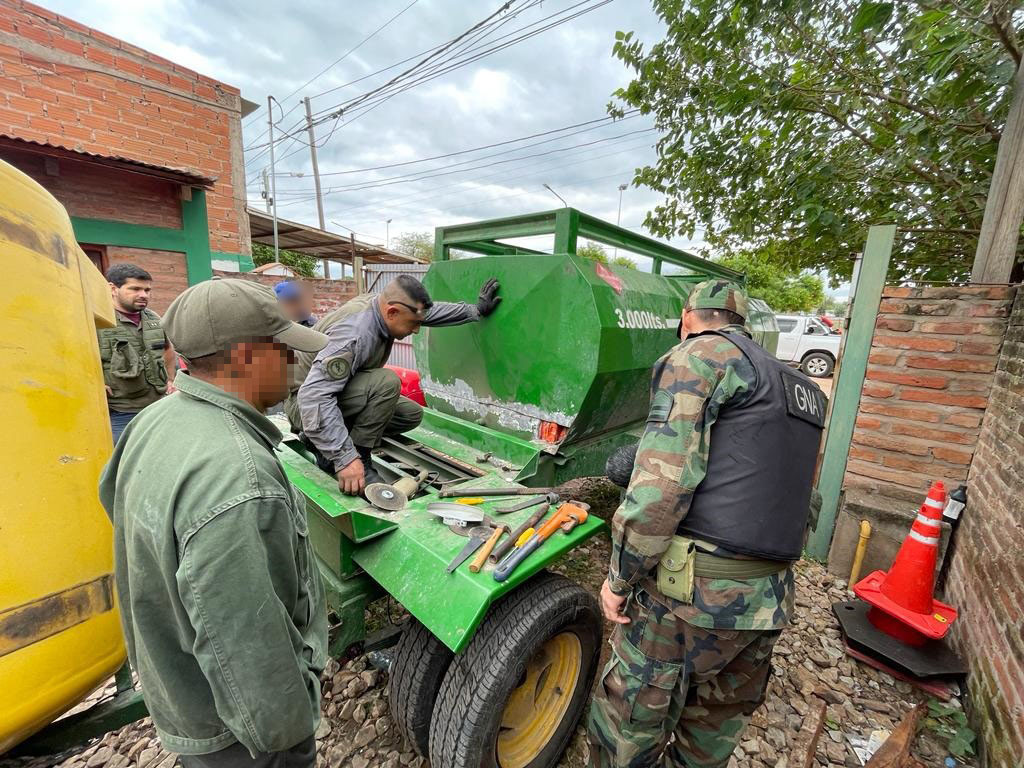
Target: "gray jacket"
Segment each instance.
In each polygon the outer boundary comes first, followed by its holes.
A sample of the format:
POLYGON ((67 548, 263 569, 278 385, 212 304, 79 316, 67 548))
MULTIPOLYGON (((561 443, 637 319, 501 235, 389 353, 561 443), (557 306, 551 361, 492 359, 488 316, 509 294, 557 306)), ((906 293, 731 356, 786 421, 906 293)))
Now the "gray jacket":
MULTIPOLYGON (((298 353, 292 385, 292 394, 285 406, 294 429, 300 428, 338 472, 358 457, 337 401, 337 395, 343 391, 355 373, 382 367, 389 358, 394 339, 389 333, 379 308, 378 295, 364 294, 354 298, 318 321, 313 328, 330 336, 328 345, 317 354, 298 353)), ((480 320, 476 304, 436 302, 428 311, 422 325, 435 327, 457 325, 480 320)))

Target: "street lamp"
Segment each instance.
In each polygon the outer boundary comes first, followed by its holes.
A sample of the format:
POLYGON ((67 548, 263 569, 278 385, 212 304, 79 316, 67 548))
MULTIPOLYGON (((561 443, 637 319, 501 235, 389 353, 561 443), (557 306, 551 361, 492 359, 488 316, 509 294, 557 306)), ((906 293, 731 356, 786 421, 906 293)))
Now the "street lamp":
POLYGON ((563 203, 564 207, 568 208, 569 207, 566 201, 546 183, 543 183, 542 186, 550 192, 563 203))
POLYGON ((390 224, 393 219, 387 219, 386 222, 386 249, 390 249, 390 241, 389 230, 390 224))
MULTIPOLYGON (((616 227, 620 226, 621 218, 621 213, 623 192, 627 189, 627 184, 623 183, 618 186, 619 194, 618 212, 617 214, 616 227)), ((617 257, 617 246, 616 246, 613 253, 613 258, 617 257)))

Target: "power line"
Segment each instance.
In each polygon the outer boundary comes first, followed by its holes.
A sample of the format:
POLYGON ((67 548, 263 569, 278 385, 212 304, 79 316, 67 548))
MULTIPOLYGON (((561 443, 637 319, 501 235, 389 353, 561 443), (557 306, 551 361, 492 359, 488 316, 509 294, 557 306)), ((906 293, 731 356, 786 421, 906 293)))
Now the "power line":
MULTIPOLYGON (((457 167, 529 149, 583 134, 638 117, 638 110, 632 110, 626 117, 609 122, 613 118, 604 118, 600 120, 589 121, 520 138, 499 142, 481 147, 449 153, 428 158, 363 169, 325 174, 320 176, 352 174, 416 164, 436 159, 441 159, 479 151, 487 148, 501 146, 555 133, 562 133, 556 136, 498 152, 469 159, 445 166, 419 171, 396 178, 405 178, 427 173, 433 175, 437 171, 448 171, 457 167), (567 133, 565 131, 580 126, 588 126, 567 133), (603 121, 604 125, 592 125, 603 121)), ((312 190, 290 189, 285 192, 295 194, 307 193, 312 190)), ((508 162, 531 158, 538 155, 527 155, 510 159, 508 162)), ((569 151, 588 144, 563 147, 559 151, 569 151)), ((599 141, 615 140, 617 137, 608 137, 599 141)), ((357 182, 354 186, 375 182, 357 182)), ((486 166, 474 166, 477 168, 486 166)), ((345 187, 333 188, 344 189, 345 187)), ((473 168, 462 170, 473 170, 473 168)))
MULTIPOLYGON (((286 96, 284 97, 285 101, 293 96, 316 80, 365 44, 416 4, 420 0, 413 0, 409 4, 364 38, 340 57, 286 96)), ((294 109, 294 108, 285 114, 290 114, 294 109)), ((265 130, 261 136, 266 134, 265 130)), ((254 121, 250 121, 250 125, 254 121)))
MULTIPOLYGON (((537 168, 526 173, 510 176, 502 172, 488 175, 478 179, 465 180, 454 184, 435 188, 427 193, 414 195, 389 201, 388 207, 408 207, 402 205, 402 201, 406 201, 427 198, 435 199, 445 195, 439 194, 441 190, 464 186, 469 183, 480 183, 489 178, 500 177, 506 182, 527 178, 541 174, 549 174, 553 171, 623 154, 634 151, 648 144, 644 142, 611 152, 575 160, 571 162, 554 165, 547 163, 533 163, 537 168)), ((334 215, 343 216, 353 211, 363 208, 379 206, 379 203, 368 203, 345 209, 334 215)), ((278 204, 282 207, 298 205, 310 201, 313 197, 306 197, 278 204)), ((334 194, 361 190, 345 190, 333 190, 334 194)), ((580 149, 575 147, 570 149, 580 149)))
POLYGON ((542 152, 476 165, 471 167, 433 172, 421 172, 399 176, 368 182, 362 182, 325 189, 325 194, 343 191, 356 191, 418 181, 477 170, 539 157, 543 157, 583 147, 596 145, 654 131, 654 128, 644 128, 614 136, 601 138, 580 144, 552 149, 542 152))
MULTIPOLYGON (((514 37, 524 30, 567 13, 594 0, 584 0, 515 30, 495 40, 505 42, 480 51, 481 45, 464 51, 462 55, 481 51, 461 60, 455 56, 436 62, 410 82, 406 83, 401 82, 402 78, 413 73, 427 61, 437 56, 437 51, 383 85, 335 107, 336 111, 319 120, 328 119, 340 112, 347 117, 349 123, 398 94, 483 58, 599 8, 613 0, 602 0, 573 14, 527 33, 514 37)), ((515 15, 537 4, 539 0, 517 11, 515 15)), ((441 48, 450 48, 460 38, 456 38, 441 48)), ((266 152, 262 152, 246 162, 250 164, 266 152)), ((469 30, 460 37, 465 37, 473 30, 469 30)), ((507 23, 507 19, 495 26, 507 23)))
MULTIPOLYGON (((357 100, 373 94, 378 90, 388 87, 392 83, 411 72, 450 47, 491 20, 519 0, 507 0, 504 4, 496 11, 482 21, 445 43, 430 50, 429 55, 413 66, 398 75, 386 84, 354 98, 357 100)), ((322 110, 316 114, 320 121, 329 119, 330 115, 326 118, 321 117, 322 113, 331 110, 322 110)), ((289 98, 306 86, 302 86, 285 99, 289 98)), ((254 149, 264 145, 255 145, 248 148, 254 149)), ((315 120, 314 125, 319 124, 315 120)))

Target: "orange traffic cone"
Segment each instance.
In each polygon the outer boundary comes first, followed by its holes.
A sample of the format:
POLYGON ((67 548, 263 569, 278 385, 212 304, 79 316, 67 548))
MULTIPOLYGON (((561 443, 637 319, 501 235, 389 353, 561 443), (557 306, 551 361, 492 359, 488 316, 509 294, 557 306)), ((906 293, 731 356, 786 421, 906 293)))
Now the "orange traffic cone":
POLYGON ((929 640, 942 638, 958 615, 956 609, 933 599, 934 577, 941 531, 941 514, 947 497, 942 482, 934 482, 931 487, 908 534, 888 573, 881 571, 872 572, 852 588, 857 596, 872 606, 867 616, 874 626, 906 644, 918 646, 929 640))

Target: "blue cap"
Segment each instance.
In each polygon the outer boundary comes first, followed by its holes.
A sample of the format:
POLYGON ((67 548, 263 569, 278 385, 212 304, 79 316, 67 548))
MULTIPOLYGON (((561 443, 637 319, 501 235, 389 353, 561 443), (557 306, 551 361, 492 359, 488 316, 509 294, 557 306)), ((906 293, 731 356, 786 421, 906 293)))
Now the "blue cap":
POLYGON ((276 284, 274 288, 275 293, 278 300, 294 300, 301 297, 300 289, 297 283, 290 281, 283 281, 276 284))

